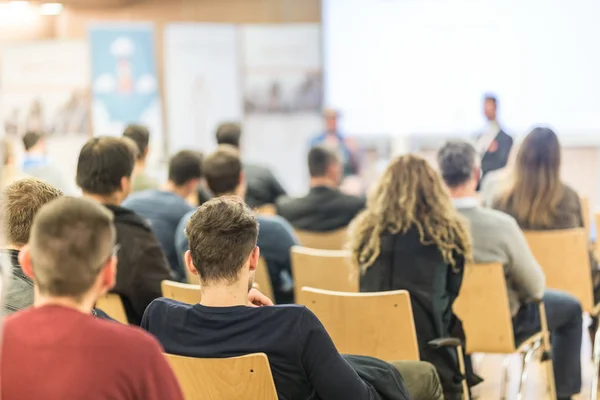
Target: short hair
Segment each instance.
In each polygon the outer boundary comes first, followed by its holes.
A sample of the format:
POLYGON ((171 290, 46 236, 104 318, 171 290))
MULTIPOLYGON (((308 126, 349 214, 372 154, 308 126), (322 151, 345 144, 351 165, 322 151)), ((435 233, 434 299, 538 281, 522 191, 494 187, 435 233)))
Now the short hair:
POLYGON ((465 183, 471 179, 474 170, 477 164, 478 155, 476 150, 472 144, 466 141, 460 140, 446 142, 438 151, 437 156, 437 160, 441 174, 446 184, 451 188, 459 186, 465 183))
POLYGON ((194 179, 200 179, 202 176, 201 162, 202 164, 202 154, 196 151, 184 150, 175 154, 169 161, 169 169, 168 174, 169 180, 173 182, 176 186, 181 186, 194 179))
POLYGON ((313 147, 309 150, 308 157, 308 162, 309 172, 311 177, 320 177, 325 176, 330 165, 341 162, 339 156, 337 152, 331 149, 324 146, 319 145, 313 147))
POLYGON ((44 136, 42 133, 34 131, 28 131, 23 135, 22 140, 25 150, 26 151, 28 151, 36 145, 44 136))
POLYGON ((496 95, 492 93, 486 93, 484 96, 484 101, 491 101, 496 105, 498 104, 498 100, 496 95))
POLYGON ((147 127, 142 125, 130 124, 126 128, 122 136, 131 139, 136 145, 138 150, 137 159, 142 160, 148 147, 150 138, 150 133, 147 127))
POLYGON ((242 266, 257 244, 259 226, 254 212, 239 197, 231 196, 225 196, 212 199, 200 206, 190 219, 186 229, 191 257, 198 273, 202 284, 209 282, 225 280, 229 283, 234 283, 242 266))
POLYGON ((241 133, 241 124, 234 122, 227 122, 219 125, 216 131, 216 139, 218 144, 221 145, 225 144, 233 146, 237 148, 241 147, 240 146, 241 133))
POLYGON ((91 138, 83 147, 80 152, 77 166, 76 181, 77 185, 85 192, 100 195, 109 195, 118 191, 121 187, 121 179, 124 177, 131 177, 134 169, 137 150, 131 140, 125 138, 111 137, 105 137, 91 138))
POLYGON ((3 199, 4 227, 7 243, 20 247, 25 246, 29 241, 34 217, 41 207, 51 201, 64 195, 62 191, 54 187, 39 179, 28 178, 16 181, 6 187, 3 192, 3 199))
POLYGON ((234 147, 227 145, 222 145, 213 153, 205 157, 202 164, 202 168, 207 185, 212 192, 216 196, 233 192, 239 184, 242 170, 242 163, 238 151, 234 147))
POLYGON ((40 293, 52 296, 71 297, 80 299, 92 287, 102 268, 113 254, 116 236, 112 213, 98 203, 86 198, 60 197, 43 206, 34 219, 29 246, 34 277, 40 293))

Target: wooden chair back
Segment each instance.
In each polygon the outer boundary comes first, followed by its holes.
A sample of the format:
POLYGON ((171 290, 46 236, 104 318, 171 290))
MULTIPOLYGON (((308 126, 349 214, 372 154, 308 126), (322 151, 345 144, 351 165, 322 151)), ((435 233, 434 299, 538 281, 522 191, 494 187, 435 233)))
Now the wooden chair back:
POLYGON ((340 250, 344 249, 347 241, 347 228, 345 227, 338 230, 327 232, 315 232, 299 230, 295 231, 301 245, 309 248, 327 250, 340 250))
POLYGON ((265 216, 274 216, 278 214, 276 206, 273 204, 265 204, 256 208, 255 210, 257 214, 265 216))
POLYGON ((269 273, 267 264, 264 258, 260 256, 255 275, 255 282, 258 286, 258 290, 273 301, 275 301, 273 289, 269 273))
POLYGON ((191 304, 195 304, 199 303, 201 297, 200 286, 198 285, 187 284, 168 280, 163 280, 161 283, 161 288, 163 297, 179 301, 184 303, 191 304))
POLYGON ((95 307, 105 312, 108 316, 117 321, 123 324, 128 324, 127 316, 121 299, 119 295, 113 293, 109 293, 97 299, 95 307))
POLYGON ((545 231, 524 231, 525 236, 531 250, 546 275, 546 287, 561 290, 571 294, 577 298, 581 303, 583 310, 591 313, 594 307, 593 294, 593 287, 589 254, 587 232, 582 228, 545 231))
POLYGON ((298 296, 303 286, 328 290, 344 292, 359 292, 359 272, 352 267, 349 260, 350 253, 342 250, 321 250, 296 246, 291 248, 291 254, 292 272, 294 277, 295 295, 298 296))
POLYGON ((307 306, 320 320, 328 332, 340 353, 353 354, 375 357, 386 361, 399 360, 419 360, 419 352, 411 303, 409 293, 403 290, 371 293, 344 293, 303 287, 297 299, 298 303, 307 306))
POLYGON ((274 400, 278 399, 267 356, 263 353, 258 353, 238 357, 228 358, 207 359, 186 357, 167 354, 165 355, 171 366, 178 380, 184 395, 185 400, 254 400, 258 399, 265 400, 274 400))
POLYGON ((590 230, 591 216, 591 212, 589 198, 586 196, 580 196, 580 201, 585 231, 589 234, 590 230))
POLYGON ((509 354, 515 352, 515 345, 511 313, 507 291, 506 281, 502 264, 498 263, 490 264, 472 264, 466 266, 460 293, 453 306, 453 310, 462 321, 467 339, 467 353, 476 353, 474 352, 509 354))

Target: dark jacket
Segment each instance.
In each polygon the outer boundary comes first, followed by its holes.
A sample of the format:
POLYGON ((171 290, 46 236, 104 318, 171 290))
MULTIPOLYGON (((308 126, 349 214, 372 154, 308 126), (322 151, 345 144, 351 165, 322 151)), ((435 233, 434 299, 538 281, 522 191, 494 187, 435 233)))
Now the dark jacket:
POLYGON ((121 246, 118 255, 118 263, 116 285, 111 291, 120 295, 130 324, 139 325, 146 307, 155 299, 162 296, 161 289, 161 281, 173 279, 164 254, 157 239, 146 222, 131 210, 119 206, 105 205, 113 213, 117 234, 117 243, 121 246))
POLYGON ((499 131, 494 140, 497 144, 494 151, 488 150, 484 155, 481 162, 481 172, 482 170, 481 180, 489 172, 503 168, 506 166, 513 143, 513 138, 502 130, 499 131))
POLYGON ((365 207, 365 199, 363 198, 344 194, 338 190, 328 187, 320 186, 311 188, 309 192, 306 196, 297 198, 280 198, 276 203, 278 214, 288 220, 295 229, 317 232, 323 232, 330 231, 342 228, 348 225, 353 218, 365 207))
POLYGON ((418 230, 414 226, 405 234, 384 234, 381 239, 381 253, 375 261, 360 278, 360 292, 372 292, 396 290, 406 290, 410 293, 421 359, 434 364, 439 374, 445 392, 453 398, 461 393, 460 378, 457 355, 454 349, 445 348, 437 350, 430 349, 428 342, 437 338, 450 337, 452 332, 460 327, 460 322, 452 312, 452 306, 458 295, 462 282, 464 267, 464 259, 457 256, 458 262, 454 268, 444 261, 441 253, 435 245, 423 245, 420 241, 418 230))
POLYGON ((266 204, 274 204, 278 197, 286 194, 284 189, 268 167, 252 164, 244 164, 243 166, 247 185, 246 202, 250 207, 257 207, 266 204))

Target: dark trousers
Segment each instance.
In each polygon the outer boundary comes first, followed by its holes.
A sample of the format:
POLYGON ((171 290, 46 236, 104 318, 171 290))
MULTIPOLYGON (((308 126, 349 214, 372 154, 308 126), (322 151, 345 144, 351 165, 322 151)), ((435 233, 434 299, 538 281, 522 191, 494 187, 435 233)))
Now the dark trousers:
MULTIPOLYGON (((567 397, 579 393, 581 388, 581 362, 580 358, 582 335, 582 309, 579 301, 569 294, 557 290, 547 289, 543 296, 549 329, 551 334, 552 355, 557 397, 567 397)), ((540 321, 539 308, 537 304, 526 304, 521 307, 513 320, 514 333, 517 343, 521 342, 540 330, 540 321)))

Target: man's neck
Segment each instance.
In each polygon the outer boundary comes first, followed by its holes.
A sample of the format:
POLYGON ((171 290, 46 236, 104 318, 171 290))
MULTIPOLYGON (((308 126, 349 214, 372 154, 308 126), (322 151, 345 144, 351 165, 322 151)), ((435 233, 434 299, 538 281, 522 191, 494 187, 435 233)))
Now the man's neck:
POLYGON ((112 195, 100 195, 83 192, 83 196, 89 198, 98 202, 104 205, 120 206, 122 202, 121 196, 117 193, 113 193, 112 195))
POLYGON ((8 244, 4 247, 6 250, 10 250, 21 251, 22 247, 15 244, 10 243, 6 243, 8 244))
POLYGON ((201 287, 201 297, 200 304, 204 306, 213 307, 222 307, 245 306, 248 304, 248 284, 240 281, 232 285, 223 284, 205 285, 201 287))
POLYGON ((190 195, 190 193, 186 186, 178 186, 174 183, 170 181, 169 181, 163 185, 163 190, 167 192, 173 193, 185 199, 190 195))
POLYGON ((476 188, 472 185, 468 184, 460 186, 453 188, 449 188, 450 195, 452 199, 475 198, 477 198, 476 188))
POLYGON ((339 187, 338 186, 335 182, 330 179, 326 177, 311 177, 310 180, 310 186, 311 188, 320 187, 328 187, 333 189, 337 189, 339 187))
POLYGON ((45 151, 42 150, 44 149, 35 148, 31 148, 30 150, 26 152, 26 157, 29 158, 38 159, 47 157, 46 156, 45 151))
POLYGON ((142 160, 137 160, 135 163, 135 168, 136 172, 143 172, 146 166, 146 160, 144 159, 142 160))
POLYGON ((40 294, 36 286, 35 294, 34 307, 38 308, 41 307, 51 305, 59 306, 76 310, 81 312, 85 314, 91 314, 96 299, 92 297, 88 296, 85 297, 80 301, 67 297, 55 297, 47 296, 40 294))

